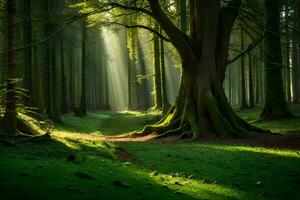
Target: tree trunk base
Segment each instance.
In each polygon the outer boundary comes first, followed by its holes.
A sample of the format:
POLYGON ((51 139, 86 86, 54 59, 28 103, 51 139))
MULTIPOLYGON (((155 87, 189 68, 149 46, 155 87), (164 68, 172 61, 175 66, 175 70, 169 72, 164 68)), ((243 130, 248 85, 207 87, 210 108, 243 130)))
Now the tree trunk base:
POLYGON ((274 110, 273 108, 272 110, 272 106, 265 106, 264 110, 263 111, 260 116, 260 121, 269 121, 273 120, 288 119, 293 118, 295 117, 291 111, 286 107, 285 109, 285 107, 281 109, 278 108, 274 110))
POLYGON ((143 130, 139 132, 135 132, 130 135, 135 136, 143 136, 155 133, 157 134, 157 138, 172 136, 177 135, 181 138, 189 138, 193 140, 203 137, 209 137, 207 138, 216 137, 227 137, 242 138, 254 136, 260 133, 270 134, 272 132, 265 130, 261 129, 253 126, 248 123, 235 114, 233 110, 230 108, 225 109, 223 114, 212 97, 206 96, 203 100, 204 105, 201 107, 205 109, 205 115, 201 116, 197 111, 199 109, 191 98, 187 99, 183 110, 181 110, 177 103, 173 105, 160 121, 153 125, 149 125, 145 126, 143 130))
POLYGON ((44 134, 42 134, 38 131, 36 127, 35 127, 29 122, 24 119, 18 115, 17 116, 17 129, 15 133, 10 133, 5 131, 5 127, 3 119, 2 119, 0 124, 0 128, 2 127, 4 131, 2 132, 0 132, 1 134, 2 140, 4 137, 6 142, 7 138, 9 140, 13 139, 14 140, 21 141, 34 140, 42 138, 46 138, 51 139, 51 137, 48 131, 44 134))

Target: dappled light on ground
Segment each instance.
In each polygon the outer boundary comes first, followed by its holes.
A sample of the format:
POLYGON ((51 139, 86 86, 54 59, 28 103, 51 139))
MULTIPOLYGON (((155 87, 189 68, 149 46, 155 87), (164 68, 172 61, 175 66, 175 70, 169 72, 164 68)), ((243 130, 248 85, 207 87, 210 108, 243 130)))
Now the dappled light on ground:
MULTIPOLYGON (((300 152, 296 150, 281 149, 249 146, 237 140, 231 140, 226 144, 215 141, 163 143, 159 142, 143 142, 123 141, 119 144, 117 140, 112 143, 108 142, 107 138, 124 138, 124 136, 118 136, 134 130, 141 130, 144 125, 157 121, 159 113, 121 112, 103 112, 90 114, 85 118, 78 118, 71 115, 65 115, 62 119, 64 124, 57 124, 51 135, 53 141, 21 143, 16 146, 0 146, 2 152, 0 156, 0 183, 1 195, 8 199, 63 199, 119 199, 123 200, 146 199, 152 200, 154 196, 158 199, 188 199, 241 199, 299 199, 300 193, 296 191, 300 184, 299 180, 300 152), (119 156, 121 147, 124 155, 119 156)), ((286 128, 283 124, 281 129, 292 129, 290 125, 286 128)), ((253 116, 258 112, 254 111, 253 116)))

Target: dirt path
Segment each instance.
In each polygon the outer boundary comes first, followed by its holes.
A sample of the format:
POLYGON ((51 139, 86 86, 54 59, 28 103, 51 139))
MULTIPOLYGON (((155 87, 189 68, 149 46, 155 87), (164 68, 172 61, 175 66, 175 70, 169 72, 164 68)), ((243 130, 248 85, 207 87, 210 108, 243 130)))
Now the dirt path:
MULTIPOLYGON (((282 135, 263 135, 252 138, 239 139, 225 138, 217 138, 219 137, 211 138, 202 138, 194 142, 203 143, 229 144, 245 145, 249 146, 258 147, 274 148, 283 149, 289 149, 300 150, 300 132, 292 132, 282 135)), ((168 143, 181 142, 184 141, 175 136, 166 138, 156 139, 157 134, 154 133, 149 135, 141 137, 134 137, 126 135, 112 136, 104 136, 105 140, 112 142, 142 142, 153 141, 159 143, 168 143)))
POLYGON ((157 134, 154 133, 146 136, 140 137, 135 137, 126 135, 108 136, 104 136, 105 140, 111 142, 144 142, 154 140, 156 138, 157 134))

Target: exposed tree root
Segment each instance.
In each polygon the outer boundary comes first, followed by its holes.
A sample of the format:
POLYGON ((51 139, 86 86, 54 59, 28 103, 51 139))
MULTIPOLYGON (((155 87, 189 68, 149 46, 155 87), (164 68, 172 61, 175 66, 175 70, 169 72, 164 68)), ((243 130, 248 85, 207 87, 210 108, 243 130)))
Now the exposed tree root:
MULTIPOLYGON (((49 131, 50 130, 44 131, 47 133, 42 134, 41 131, 40 127, 38 127, 38 125, 32 123, 26 119, 25 119, 19 115, 17 115, 17 132, 13 134, 8 134, 4 132, 1 132, 1 138, 5 141, 9 141, 14 140, 19 142, 26 141, 38 140, 45 139, 51 139, 51 137, 49 131)), ((0 126, 3 126, 1 123, 0 126)))
POLYGON ((252 126, 234 113, 229 104, 222 104, 222 110, 212 95, 203 95, 202 99, 201 99, 204 106, 202 106, 203 110, 199 110, 199 109, 191 98, 186 99, 183 110, 179 108, 177 103, 173 105, 169 111, 160 121, 153 125, 146 125, 142 131, 132 133, 131 136, 144 136, 149 134, 156 133, 158 138, 166 137, 176 135, 180 136, 178 138, 188 137, 192 140, 210 135, 221 137, 227 137, 243 138, 257 135, 259 133, 272 133, 269 131, 252 126), (198 115, 203 114, 205 115, 198 115))
POLYGON ((266 105, 264 108, 263 112, 262 112, 260 117, 260 121, 267 121, 271 120, 288 119, 296 117, 289 110, 287 105, 281 108, 272 109, 272 106, 270 105, 266 105))

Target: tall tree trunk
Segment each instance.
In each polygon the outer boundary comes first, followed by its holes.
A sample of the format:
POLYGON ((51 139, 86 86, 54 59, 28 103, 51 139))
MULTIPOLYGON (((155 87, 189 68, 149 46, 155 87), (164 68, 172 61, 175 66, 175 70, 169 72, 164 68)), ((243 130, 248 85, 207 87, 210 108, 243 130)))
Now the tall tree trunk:
MULTIPOLYGON (((148 109, 150 105, 149 101, 150 97, 149 98, 148 82, 146 79, 142 79, 139 84, 138 86, 139 90, 138 89, 139 97, 138 101, 139 99, 138 109, 142 111, 144 111, 148 109)), ((146 66, 144 54, 140 40, 138 38, 138 45, 137 50, 139 63, 138 61, 138 64, 141 76, 146 76, 147 72, 146 71, 146 66)))
POLYGON ((5 113, 2 122, 3 127, 7 133, 12 134, 16 133, 17 127, 17 122, 16 99, 16 94, 15 90, 16 84, 16 67, 15 44, 15 12, 16 14, 15 1, 13 0, 6 0, 5 5, 5 14, 7 26, 7 51, 6 78, 6 92, 5 113))
MULTIPOLYGON (((165 113, 169 110, 170 106, 167 95, 167 83, 166 78, 165 61, 165 55, 164 44, 164 40, 161 39, 160 42, 160 63, 161 83, 162 101, 162 107, 163 113, 165 113)), ((160 29, 161 34, 163 33, 160 29)))
POLYGON ((286 71, 286 93, 287 101, 290 102, 291 102, 291 70, 290 53, 291 55, 290 46, 290 42, 289 29, 288 27, 290 26, 289 13, 289 5, 288 1, 285 5, 285 15, 286 37, 286 50, 285 54, 286 58, 285 57, 286 63, 285 61, 286 67, 285 65, 286 71))
POLYGON ((61 76, 62 82, 61 86, 62 94, 62 100, 61 109, 62 113, 67 113, 69 107, 67 97, 68 99, 67 90, 67 79, 66 66, 64 53, 65 53, 64 45, 63 41, 63 37, 62 35, 60 39, 61 47, 60 45, 61 57, 61 72, 62 70, 61 76))
MULTIPOLYGON (((240 108, 243 109, 247 109, 248 107, 247 101, 246 88, 245 70, 245 55, 242 55, 241 60, 241 99, 240 108)), ((245 40, 243 27, 241 25, 241 33, 240 31, 241 37, 241 51, 243 52, 245 48, 245 40)))
POLYGON ((294 68, 295 66, 293 82, 294 93, 293 102, 296 103, 300 103, 300 32, 299 34, 300 28, 300 1, 296 0, 296 10, 295 8, 296 13, 295 16, 296 20, 295 27, 297 31, 295 31, 296 41, 295 39, 293 50, 294 48, 294 59, 295 63, 294 68))
MULTIPOLYGON (((153 34, 153 54, 154 78, 154 100, 155 106, 154 104, 154 109, 161 110, 162 108, 163 101, 162 97, 162 93, 161 74, 161 70, 160 65, 161 67, 160 58, 160 41, 158 36, 156 35, 158 34, 153 34)), ((159 28, 157 23, 154 24, 154 29, 158 31, 159 31, 159 28)))
POLYGON ((248 56, 249 60, 249 66, 248 64, 249 70, 248 74, 249 82, 249 106, 250 108, 254 108, 255 107, 254 94, 254 89, 253 72, 253 66, 254 66, 252 55, 249 54, 248 56))
POLYGON ((291 117, 292 115, 288 108, 285 98, 283 86, 282 71, 282 56, 280 36, 279 32, 280 24, 280 0, 265 0, 266 16, 266 28, 265 33, 266 37, 265 42, 266 40, 265 47, 266 47, 265 54, 266 58, 265 73, 265 77, 266 97, 265 102, 264 109, 260 117, 263 120, 267 120, 279 118, 291 117))
MULTIPOLYGON (((48 84, 50 84, 45 87, 48 89, 49 100, 48 98, 48 112, 49 118, 56 122, 61 122, 60 113, 60 104, 59 100, 60 94, 60 89, 59 84, 60 86, 59 76, 60 72, 59 68, 61 63, 60 61, 60 57, 61 57, 59 53, 60 48, 60 44, 55 37, 48 42, 48 54, 47 58, 48 66, 48 71, 46 71, 46 74, 48 78, 48 84)), ((47 1, 48 5, 47 10, 49 15, 50 13, 52 14, 48 16, 48 22, 46 26, 49 35, 54 33, 56 30, 57 25, 53 20, 53 16, 57 16, 58 14, 56 9, 55 11, 55 6, 57 2, 57 0, 53 1, 47 1)))
MULTIPOLYGON (((189 39, 176 27, 164 13, 161 8, 158 0, 148 0, 154 17, 159 23, 166 33, 181 56, 182 62, 182 78, 178 96, 175 103, 168 112, 157 124, 145 127, 141 134, 148 134, 152 132, 156 132, 161 136, 165 136, 174 134, 185 135, 190 135, 194 138, 207 135, 230 136, 244 136, 252 133, 250 132, 259 130, 251 126, 244 121, 235 114, 228 102, 222 84, 223 80, 218 77, 224 77, 226 66, 220 66, 219 58, 223 61, 228 59, 228 48, 224 51, 220 51, 218 42, 225 38, 229 39, 229 36, 224 36, 223 27, 231 28, 236 18, 237 13, 235 13, 236 7, 240 5, 240 1, 234 1, 234 5, 230 3, 231 12, 226 12, 226 20, 224 21, 224 13, 219 0, 190 0, 190 4, 191 34, 189 39)), ((226 65, 227 61, 222 63, 226 65)))
MULTIPOLYGON (((32 36, 31 7, 31 1, 29 0, 22 0, 21 5, 22 7, 20 8, 21 12, 20 14, 21 18, 25 21, 22 24, 22 29, 23 35, 22 39, 23 41, 23 45, 30 45, 32 42, 32 36)), ((28 91, 29 97, 26 97, 25 101, 27 105, 31 106, 35 106, 32 103, 32 95, 31 95, 33 91, 32 74, 32 48, 27 48, 23 54, 25 56, 21 59, 25 60, 22 62, 25 71, 24 76, 24 88, 28 91)))
MULTIPOLYGON (((46 62, 46 53, 47 45, 43 44, 43 45, 34 46, 32 49, 32 55, 31 59, 32 67, 31 82, 32 88, 31 95, 32 101, 32 105, 37 108, 40 115, 44 115, 44 102, 43 93, 44 95, 43 86, 43 76, 42 72, 45 67, 46 62)), ((32 21, 32 35, 31 37, 33 42, 37 42, 46 37, 45 26, 45 25, 40 23, 40 21, 32 21)), ((31 5, 32 14, 31 18, 36 19, 38 19, 45 22, 46 18, 44 12, 46 9, 47 4, 43 2, 39 2, 31 5)))
POLYGON ((81 96, 80 100, 79 111, 81 115, 86 116, 87 114, 86 90, 86 40, 87 34, 86 21, 84 18, 82 25, 82 56, 81 73, 81 96))

